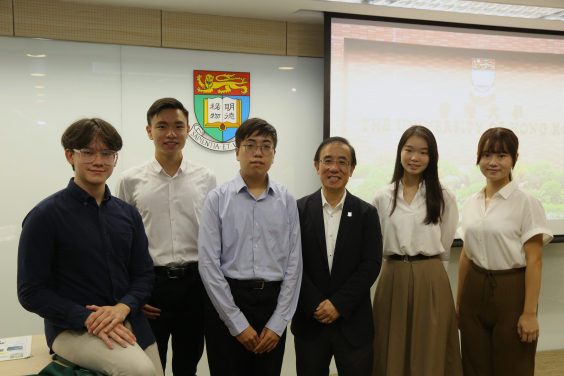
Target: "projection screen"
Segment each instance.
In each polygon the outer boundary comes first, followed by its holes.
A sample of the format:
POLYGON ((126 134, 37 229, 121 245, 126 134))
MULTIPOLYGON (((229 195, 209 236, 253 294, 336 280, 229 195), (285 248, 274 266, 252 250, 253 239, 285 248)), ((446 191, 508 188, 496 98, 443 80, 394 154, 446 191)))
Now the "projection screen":
MULTIPOLYGON (((325 136, 344 136, 356 147, 358 165, 349 183, 349 190, 368 202, 377 190, 390 182, 399 138, 405 129, 416 124, 428 127, 435 135, 439 148, 439 165, 441 182, 456 195, 460 212, 465 200, 485 185, 485 179, 476 165, 477 144, 482 133, 490 127, 504 127, 512 129, 520 139, 520 157, 513 174, 519 185, 534 194, 543 204, 549 224, 555 235, 564 235, 564 36, 553 35, 416 24, 364 19, 352 19, 329 16, 326 21, 326 55, 331 57, 326 63, 326 81, 325 136)), ((555 241, 562 241, 564 236, 557 236, 555 241)))

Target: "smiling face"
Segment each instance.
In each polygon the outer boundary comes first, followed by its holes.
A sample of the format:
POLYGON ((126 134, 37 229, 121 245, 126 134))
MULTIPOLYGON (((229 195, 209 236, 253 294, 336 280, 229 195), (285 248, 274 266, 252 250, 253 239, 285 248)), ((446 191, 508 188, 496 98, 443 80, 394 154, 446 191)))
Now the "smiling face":
POLYGON ((181 153, 185 145, 190 127, 187 123, 187 119, 183 112, 179 109, 164 109, 151 119, 151 124, 146 127, 149 139, 153 140, 157 154, 167 158, 173 157, 181 153))
POLYGON ((404 169, 404 173, 412 175, 412 176, 420 179, 422 176, 429 163, 429 147, 427 142, 424 138, 417 136, 412 136, 405 143, 401 151, 401 163, 404 169))
POLYGON ((316 161, 314 164, 323 187, 327 191, 344 191, 350 177, 352 176, 355 166, 348 164, 351 160, 351 150, 347 145, 335 142, 326 145, 322 148, 319 154, 319 157, 322 162, 316 161))
POLYGON ((259 131, 257 131, 243 140, 239 148, 235 148, 237 160, 240 162, 241 172, 242 177, 255 180, 256 179, 265 177, 274 161, 274 156, 276 152, 274 149, 274 144, 272 136, 258 136, 259 131), (265 146, 270 148, 271 155, 264 155, 264 147, 261 151, 261 147, 265 146), (251 154, 247 153, 251 150, 251 154))
MULTIPOLYGON (((82 161, 80 153, 75 152, 69 149, 65 149, 65 154, 68 162, 75 167, 75 183, 84 188, 94 188, 105 185, 106 181, 111 175, 116 164, 117 160, 108 165, 103 162, 101 155, 96 155, 94 161, 89 163, 85 163, 82 161)), ((105 143, 96 136, 85 148, 92 149, 96 154, 108 149, 105 143)))
POLYGON ((496 152, 484 151, 479 161, 479 166, 482 173, 490 182, 499 182, 503 181, 507 183, 510 181, 510 174, 514 164, 513 158, 511 156, 508 152, 496 152))

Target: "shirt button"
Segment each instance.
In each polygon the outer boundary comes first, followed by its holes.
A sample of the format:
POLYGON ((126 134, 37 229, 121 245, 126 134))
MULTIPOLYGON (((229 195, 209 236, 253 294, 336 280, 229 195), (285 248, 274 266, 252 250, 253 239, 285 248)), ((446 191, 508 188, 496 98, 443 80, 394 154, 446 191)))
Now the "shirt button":
POLYGON ((258 223, 254 224, 257 226, 258 226, 258 223))
POLYGON ((174 237, 174 241, 178 240, 176 239, 178 238, 174 237))
POLYGON ((256 267, 254 268, 258 270, 258 267, 256 267))
POLYGON ((480 243, 482 240, 482 238, 479 238, 480 243))
POLYGON ((173 199, 170 199, 170 202, 173 202, 173 199))
POLYGON ((170 220, 175 221, 175 219, 173 218, 170 220))
POLYGON ((259 247, 257 246, 259 245, 255 245, 255 248, 259 247))
POLYGON ((84 202, 84 205, 87 206, 87 202, 84 202))

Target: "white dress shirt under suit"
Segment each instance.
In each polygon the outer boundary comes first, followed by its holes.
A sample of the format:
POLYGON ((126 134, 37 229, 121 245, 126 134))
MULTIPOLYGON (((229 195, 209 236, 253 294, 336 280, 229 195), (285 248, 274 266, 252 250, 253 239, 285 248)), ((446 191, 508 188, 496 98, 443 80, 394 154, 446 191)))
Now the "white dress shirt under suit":
POLYGON ((323 211, 324 224, 329 270, 331 273, 337 237, 344 203, 347 192, 345 191, 342 198, 335 208, 332 208, 323 195, 323 191, 321 192, 323 211))
POLYGON ((239 172, 235 178, 221 185, 210 192, 205 201, 201 219, 199 237, 199 271, 212 303, 233 336, 240 334, 250 325, 246 317, 236 305, 225 277, 238 280, 282 281, 277 306, 266 326, 280 337, 296 311, 302 275, 301 236, 296 200, 288 189, 269 178, 267 188, 257 199, 248 189, 239 172))
POLYGON ((450 258, 450 249, 452 245, 458 224, 459 215, 455 196, 448 190, 443 188, 443 194, 445 205, 441 220, 438 224, 423 224, 427 214, 425 193, 426 195, 425 183, 421 182, 411 205, 407 204, 403 197, 404 186, 400 181, 397 197, 397 203, 394 213, 390 216, 393 203, 394 183, 390 184, 377 191, 373 198, 372 203, 378 210, 383 238, 383 255, 390 255, 395 254, 413 256, 420 254, 428 256, 438 255, 447 270, 450 258))
POLYGON ((116 197, 124 200, 137 208, 141 214, 149 242, 149 251, 155 266, 161 266, 172 267, 198 261, 198 234, 200 218, 205 197, 210 191, 216 187, 216 178, 214 173, 209 169, 184 158, 176 174, 172 177, 167 174, 156 159, 152 157, 149 161, 123 172, 118 181, 116 188, 116 197))
POLYGON ((485 207, 485 187, 467 199, 463 206, 462 225, 458 230, 458 234, 464 242, 465 253, 469 259, 482 268, 489 270, 503 270, 526 267, 524 244, 535 235, 543 234, 543 246, 549 243, 553 237, 552 233, 547 227, 545 211, 539 200, 531 193, 519 187, 516 181, 512 181, 498 192, 494 194, 487 209, 485 207))

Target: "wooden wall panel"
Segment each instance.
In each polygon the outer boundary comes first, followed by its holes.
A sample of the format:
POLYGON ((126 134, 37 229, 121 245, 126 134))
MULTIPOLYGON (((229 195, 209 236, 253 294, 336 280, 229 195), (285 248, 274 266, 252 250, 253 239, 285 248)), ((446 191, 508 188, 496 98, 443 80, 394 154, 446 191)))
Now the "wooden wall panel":
POLYGON ((7 36, 13 36, 13 19, 12 0, 0 0, 0 35, 7 36))
POLYGON ((286 55, 286 22, 244 18, 198 14, 183 12, 176 12, 162 11, 162 46, 167 47, 219 51, 263 54, 280 55, 286 55))
POLYGON ((91 42, 131 45, 161 46, 161 11, 157 10, 101 5, 95 5, 54 0, 13 0, 14 12, 15 36, 44 38, 91 42))
POLYGON ((323 24, 311 24, 288 22, 287 25, 287 55, 292 56, 319 57, 324 57, 324 46, 323 42, 324 36, 324 29, 323 24))

